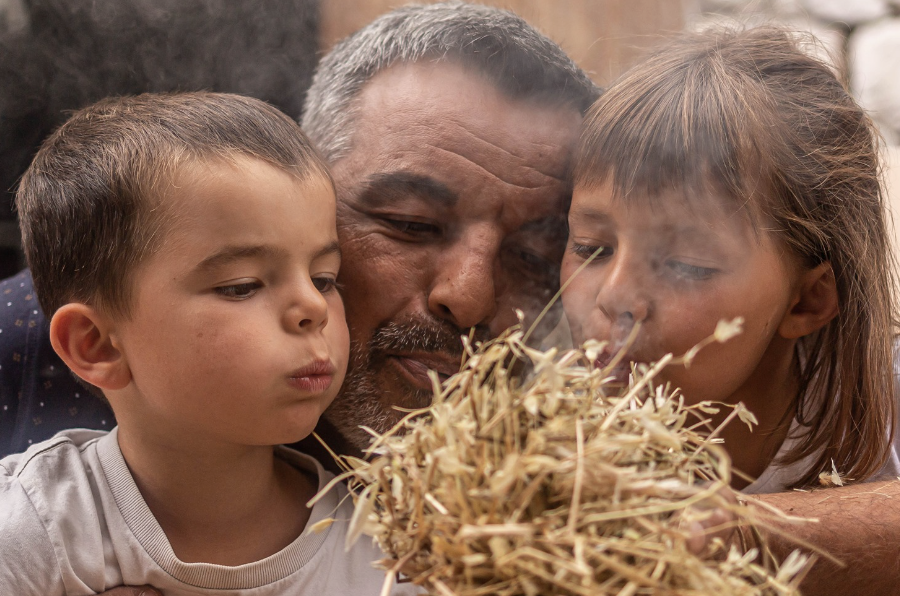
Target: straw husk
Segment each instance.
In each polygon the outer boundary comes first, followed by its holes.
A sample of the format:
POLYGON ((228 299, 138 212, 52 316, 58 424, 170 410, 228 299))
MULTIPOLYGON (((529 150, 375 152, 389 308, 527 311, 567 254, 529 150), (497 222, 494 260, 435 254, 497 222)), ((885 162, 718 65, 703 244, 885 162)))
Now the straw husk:
MULTIPOLYGON (((347 544, 364 533, 373 536, 388 557, 379 564, 389 571, 383 594, 387 593, 397 571, 432 594, 467 596, 491 594, 508 595, 778 595, 799 594, 797 586, 809 560, 795 552, 779 567, 767 554, 711 540, 707 552, 697 556, 688 546, 692 531, 718 507, 732 512, 734 523, 749 527, 770 522, 772 515, 725 498, 731 477, 731 463, 709 424, 709 416, 722 406, 706 402, 687 406, 678 392, 654 381, 660 370, 674 360, 688 364, 696 350, 677 360, 669 356, 655 366, 636 366, 627 387, 611 384, 610 367, 595 368, 594 362, 603 345, 592 341, 580 350, 543 352, 526 347, 521 330, 515 329, 468 352, 461 371, 440 385, 434 376, 435 398, 430 409, 409 413, 392 431, 376 436, 369 461, 340 457, 356 501, 347 544), (517 373, 523 362, 531 369, 527 375, 517 373)), ((738 330, 739 323, 721 324, 710 341, 725 341, 738 330)), ((730 414, 752 424, 753 417, 739 404, 730 414)))

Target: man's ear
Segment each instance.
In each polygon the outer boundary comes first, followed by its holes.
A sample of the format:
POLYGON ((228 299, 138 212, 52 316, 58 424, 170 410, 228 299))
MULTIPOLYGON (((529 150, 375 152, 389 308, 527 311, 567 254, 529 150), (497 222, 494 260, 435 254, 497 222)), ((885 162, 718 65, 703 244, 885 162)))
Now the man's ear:
POLYGON ((83 380, 101 389, 110 390, 123 389, 131 380, 130 370, 124 356, 117 346, 110 332, 112 328, 109 318, 90 306, 79 303, 69 303, 59 308, 53 316, 50 325, 50 337, 53 348, 70 369, 83 380))
POLYGON ((830 263, 826 262, 802 273, 793 305, 781 322, 778 328, 778 334, 787 339, 796 339, 817 331, 825 326, 839 314, 839 300, 834 273, 830 263))

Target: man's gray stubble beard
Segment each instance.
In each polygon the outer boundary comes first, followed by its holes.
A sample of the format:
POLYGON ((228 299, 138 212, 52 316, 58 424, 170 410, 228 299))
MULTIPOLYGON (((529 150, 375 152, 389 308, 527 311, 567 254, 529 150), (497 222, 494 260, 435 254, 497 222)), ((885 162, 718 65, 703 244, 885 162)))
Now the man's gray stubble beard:
MULTIPOLYGON (((462 358, 461 331, 446 322, 411 319, 405 321, 387 323, 376 330, 365 348, 351 342, 349 364, 343 388, 326 412, 325 417, 349 443, 361 451, 369 446, 373 439, 372 435, 360 427, 365 426, 381 434, 391 429, 405 414, 386 405, 383 395, 374 381, 376 373, 373 355, 394 352, 439 352, 462 358)), ((391 403, 421 404, 426 407, 432 399, 431 390, 413 390, 405 396, 393 396, 391 403)), ((476 340, 483 340, 490 334, 485 327, 476 331, 476 340)))
POLYGON ((362 350, 351 346, 349 363, 344 385, 334 401, 325 412, 324 416, 350 444, 361 451, 367 448, 373 439, 372 435, 361 428, 366 425, 382 435, 393 426, 394 420, 390 411, 385 410, 378 398, 379 392, 369 371, 371 365, 370 360, 362 350))

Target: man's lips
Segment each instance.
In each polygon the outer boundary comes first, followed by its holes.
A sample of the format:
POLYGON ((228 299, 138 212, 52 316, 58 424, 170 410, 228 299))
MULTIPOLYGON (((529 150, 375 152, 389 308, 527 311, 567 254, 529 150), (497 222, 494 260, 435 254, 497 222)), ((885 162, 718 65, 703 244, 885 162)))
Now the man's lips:
POLYGON ((388 361, 393 362, 407 380, 418 389, 431 390, 432 383, 428 375, 429 369, 437 372, 441 381, 458 372, 460 367, 460 357, 454 357, 449 355, 432 353, 413 353, 411 354, 394 354, 388 355, 388 361))
POLYGON ((321 359, 315 361, 296 370, 289 375, 289 383, 304 392, 316 394, 321 393, 328 389, 333 382, 336 369, 332 363, 326 359, 321 359))

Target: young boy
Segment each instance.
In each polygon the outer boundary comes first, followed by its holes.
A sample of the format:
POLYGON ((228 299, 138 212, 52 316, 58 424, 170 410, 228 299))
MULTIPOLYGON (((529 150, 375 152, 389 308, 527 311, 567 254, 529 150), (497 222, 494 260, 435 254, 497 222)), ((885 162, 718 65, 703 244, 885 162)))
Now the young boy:
POLYGON ((204 593, 254 595, 297 594, 378 594, 384 576, 370 565, 381 554, 364 541, 345 554, 344 541, 351 504, 345 493, 331 492, 310 510, 304 504, 331 478, 314 459, 280 446, 307 437, 341 385, 348 358, 348 332, 335 282, 340 263, 333 184, 326 168, 294 122, 263 102, 235 95, 194 93, 109 99, 79 112, 44 143, 21 183, 17 199, 25 249, 40 303, 51 320, 51 343, 74 374, 109 400, 119 424, 111 433, 71 430, 0 462, 0 594, 43 596, 93 594, 121 584, 158 586, 167 596, 204 593), (341 520, 317 533, 305 529, 330 516, 341 520))

